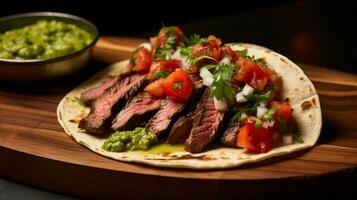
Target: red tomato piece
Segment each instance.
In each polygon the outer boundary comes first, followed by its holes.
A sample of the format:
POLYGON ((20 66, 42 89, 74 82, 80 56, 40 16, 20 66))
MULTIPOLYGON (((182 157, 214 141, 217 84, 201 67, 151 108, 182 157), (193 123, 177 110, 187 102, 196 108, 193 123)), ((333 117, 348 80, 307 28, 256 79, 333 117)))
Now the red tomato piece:
POLYGON ((151 48, 152 52, 155 47, 157 41, 157 37, 151 37, 150 40, 150 41, 151 48))
POLYGON ((220 39, 213 35, 209 35, 207 39, 208 41, 212 41, 217 42, 215 43, 219 46, 221 46, 222 43, 220 39))
POLYGON ((273 135, 271 130, 270 129, 260 128, 257 129, 255 126, 255 122, 249 122, 240 128, 240 130, 237 139, 237 146, 245 148, 250 152, 259 153, 267 152, 271 150, 273 141, 272 135, 273 135))
POLYGON ((160 30, 158 34, 157 41, 157 47, 161 47, 160 48, 164 47, 167 42, 168 42, 168 38, 172 37, 176 37, 175 38, 174 44, 170 44, 174 47, 175 47, 178 45, 182 44, 184 36, 182 31, 179 27, 175 26, 171 26, 173 27, 165 27, 160 30))
POLYGON ((134 52, 130 60, 129 66, 135 71, 138 72, 145 73, 149 71, 151 64, 151 54, 146 48, 142 47, 141 47, 135 51, 134 52))
POLYGON ((286 122, 287 121, 288 121, 291 115, 292 111, 291 105, 290 104, 286 102, 272 101, 270 104, 271 108, 276 108, 275 115, 274 113, 275 118, 280 118, 278 117, 283 116, 286 122))
POLYGON ((286 123, 290 122, 290 124, 286 124, 288 129, 291 130, 294 128, 294 124, 293 120, 290 120, 292 109, 290 104, 286 102, 272 101, 270 104, 270 108, 276 108, 276 110, 274 114, 275 124, 274 122, 273 130, 279 130, 281 127, 281 123, 280 125, 281 119, 279 118, 283 117, 283 118, 286 123))
POLYGON ((162 87, 165 93, 168 97, 174 101, 179 102, 184 102, 188 100, 192 93, 192 90, 193 86, 192 81, 187 72, 186 72, 182 69, 177 69, 176 71, 172 73, 166 78, 162 84, 162 87))
POLYGON ((207 56, 212 58, 213 59, 205 58, 201 59, 194 64, 190 66, 190 69, 191 73, 197 73, 202 65, 206 63, 217 63, 222 59, 223 55, 220 47, 215 40, 210 40, 204 43, 197 44, 193 46, 192 54, 193 56, 192 57, 193 59, 198 58, 202 56, 207 56))
POLYGON ((162 60, 160 61, 153 61, 150 68, 150 76, 148 77, 152 78, 152 77, 155 73, 160 71, 164 71, 168 73, 172 73, 175 69, 183 67, 182 66, 182 62, 179 60, 162 60))
POLYGON ((238 59, 238 57, 236 53, 228 46, 224 46, 223 48, 222 46, 222 52, 223 50, 224 54, 230 58, 231 62, 235 63, 238 59))
POLYGON ((240 58, 237 62, 237 63, 240 68, 236 76, 236 80, 244 82, 254 88, 258 88, 261 91, 263 91, 269 79, 269 75, 262 66, 258 63, 248 60, 249 59, 240 58))
POLYGON ((161 98, 164 98, 166 95, 163 90, 162 88, 162 84, 164 80, 165 79, 159 79, 151 83, 147 86, 146 86, 144 90, 148 92, 154 96, 161 98))
POLYGON ((208 56, 218 61, 220 61, 222 57, 222 55, 221 50, 219 45, 217 45, 216 41, 212 40, 206 42, 205 43, 199 44, 194 45, 193 48, 192 52, 193 54, 193 58, 197 58, 206 55, 204 56, 208 56))

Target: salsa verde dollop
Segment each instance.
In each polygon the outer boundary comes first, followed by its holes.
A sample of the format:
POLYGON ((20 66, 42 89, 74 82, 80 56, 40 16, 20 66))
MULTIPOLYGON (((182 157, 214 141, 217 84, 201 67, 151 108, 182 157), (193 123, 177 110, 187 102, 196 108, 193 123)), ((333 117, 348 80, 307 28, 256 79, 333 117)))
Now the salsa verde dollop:
POLYGON ((152 146, 158 143, 158 139, 156 135, 156 134, 146 131, 146 129, 141 127, 137 127, 132 131, 117 131, 111 135, 107 138, 102 146, 102 148, 108 151, 117 152, 129 151, 142 150, 146 150, 150 148, 152 146))
POLYGON ((17 29, 10 30, 0 35, 0 58, 21 60, 34 59, 45 59, 58 57, 70 54, 86 47, 94 40, 94 36, 85 30, 73 24, 55 20, 40 20, 34 24, 17 29))

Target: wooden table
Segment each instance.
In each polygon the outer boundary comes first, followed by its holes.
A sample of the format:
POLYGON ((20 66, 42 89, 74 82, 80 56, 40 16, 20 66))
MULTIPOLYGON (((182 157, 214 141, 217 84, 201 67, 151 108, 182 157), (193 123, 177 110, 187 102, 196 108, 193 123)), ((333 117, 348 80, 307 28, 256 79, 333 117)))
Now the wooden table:
POLYGON ((110 37, 102 37, 94 52, 94 61, 85 69, 74 76, 50 82, 27 84, 0 82, 0 176, 53 191, 86 198, 109 199, 189 199, 193 198, 206 199, 226 199, 271 197, 303 198, 307 195, 318 195, 322 197, 342 197, 354 193, 357 182, 357 75, 350 74, 308 65, 300 65, 314 83, 320 97, 323 115, 323 129, 317 145, 311 149, 267 160, 259 163, 246 165, 232 169, 199 171, 183 169, 177 169, 157 168, 145 165, 119 162, 98 155, 78 144, 65 134, 56 119, 56 108, 58 103, 67 92, 105 66, 110 63, 128 58, 132 48, 144 40, 137 39, 110 37))

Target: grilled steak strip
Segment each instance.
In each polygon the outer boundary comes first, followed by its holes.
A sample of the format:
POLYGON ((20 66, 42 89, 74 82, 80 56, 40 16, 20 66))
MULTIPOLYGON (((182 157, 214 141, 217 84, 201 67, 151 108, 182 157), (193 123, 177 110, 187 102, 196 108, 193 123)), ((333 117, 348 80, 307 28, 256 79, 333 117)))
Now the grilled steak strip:
POLYGON ((196 107, 195 113, 193 119, 193 127, 190 134, 189 138, 185 141, 185 150, 193 153, 197 153, 202 151, 206 146, 216 138, 217 132, 223 120, 225 113, 216 110, 214 105, 214 101, 212 96, 210 96, 210 91, 208 87, 204 93, 196 107))
POLYGON ((238 135, 240 127, 238 126, 240 125, 239 121, 234 121, 236 122, 229 122, 228 127, 224 132, 220 139, 220 143, 224 144, 228 146, 236 146, 237 135, 238 135))
POLYGON ((147 126, 147 130, 156 134, 156 135, 160 135, 161 134, 169 127, 170 123, 175 115, 178 115, 185 108, 185 104, 183 103, 178 103, 168 98, 166 98, 166 99, 162 101, 160 109, 149 122, 147 126))
POLYGON ((191 98, 188 103, 185 104, 185 111, 186 115, 180 117, 171 127, 167 141, 167 143, 172 144, 180 143, 184 143, 185 141, 188 137, 192 128, 193 118, 195 107, 201 96, 206 87, 202 84, 202 80, 199 76, 194 74, 190 74, 190 77, 193 82, 194 90, 192 94, 193 94, 191 98))
POLYGON ((89 89, 82 93, 80 99, 87 105, 88 105, 96 98, 102 95, 105 91, 107 89, 114 85, 119 79, 119 76, 117 76, 115 77, 110 79, 105 82, 99 86, 94 88, 89 89))
POLYGON ((83 129, 90 133, 102 134, 106 133, 109 129, 112 118, 112 113, 114 113, 133 95, 139 90, 146 85, 147 81, 145 75, 133 74, 133 75, 126 77, 122 79, 106 90, 105 90, 104 94, 95 99, 91 106, 90 114, 86 117, 81 120, 78 127, 83 129))
POLYGON ((190 112, 190 113, 181 117, 175 122, 170 131, 167 141, 167 143, 172 144, 184 143, 189 136, 193 125, 193 118, 194 112, 190 112))
POLYGON ((156 112, 160 107, 160 105, 163 100, 159 98, 154 97, 154 96, 147 92, 141 92, 130 100, 124 108, 119 112, 115 118, 112 123, 112 129, 115 130, 128 130, 133 127, 133 126, 138 125, 142 122, 144 122, 156 112))

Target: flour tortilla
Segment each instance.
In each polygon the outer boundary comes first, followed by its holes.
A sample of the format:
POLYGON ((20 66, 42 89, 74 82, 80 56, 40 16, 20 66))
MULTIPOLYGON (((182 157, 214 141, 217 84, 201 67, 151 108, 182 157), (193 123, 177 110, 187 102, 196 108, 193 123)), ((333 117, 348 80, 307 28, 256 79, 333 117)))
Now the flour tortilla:
POLYGON ((293 115, 299 127, 299 133, 304 143, 296 143, 273 148, 272 150, 266 153, 254 154, 247 153, 244 149, 224 147, 213 148, 201 153, 193 154, 185 151, 159 155, 134 152, 131 151, 118 153, 105 151, 101 147, 104 141, 104 139, 86 133, 82 130, 78 129, 78 121, 89 113, 89 109, 81 106, 73 100, 86 90, 98 86, 111 76, 118 75, 127 65, 128 61, 119 62, 110 66, 99 73, 89 80, 84 82, 65 96, 58 105, 57 112, 58 120, 66 133, 79 143, 85 146, 91 150, 101 155, 121 161, 143 163, 150 165, 162 167, 202 169, 209 169, 230 168, 249 163, 253 163, 273 157, 282 155, 312 147, 316 142, 319 136, 322 124, 321 109, 318 95, 312 83, 300 68, 295 64, 285 57, 264 47, 248 44, 236 43, 231 46, 233 50, 239 50, 248 49, 248 55, 253 55, 258 58, 264 58, 269 66, 282 76, 283 80, 283 87, 281 95, 283 99, 288 98, 294 111, 293 115))

